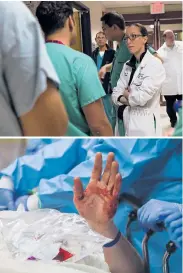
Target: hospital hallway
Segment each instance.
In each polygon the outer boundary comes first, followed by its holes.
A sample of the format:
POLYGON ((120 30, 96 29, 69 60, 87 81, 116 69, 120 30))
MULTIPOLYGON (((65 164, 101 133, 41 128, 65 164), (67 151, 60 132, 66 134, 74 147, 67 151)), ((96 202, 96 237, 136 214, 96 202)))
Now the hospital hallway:
MULTIPOLYGON (((74 18, 76 29, 76 42, 69 47, 75 50, 91 57, 95 63, 105 96, 102 99, 105 113, 112 128, 114 136, 161 136, 182 135, 179 129, 182 125, 182 54, 183 50, 182 21, 182 1, 163 1, 161 2, 153 1, 75 1, 73 3, 74 18), (125 111, 122 115, 119 111, 119 102, 115 102, 114 90, 117 86, 118 80, 124 64, 129 59, 131 55, 123 55, 123 48, 120 52, 120 42, 112 37, 106 35, 101 18, 113 12, 122 15, 127 28, 133 24, 139 23, 146 28, 148 39, 147 43, 151 54, 161 60, 165 73, 163 81, 163 74, 159 77, 161 81, 158 92, 161 94, 160 105, 160 110, 152 105, 157 105, 158 97, 154 96, 147 102, 144 107, 138 107, 143 103, 134 99, 133 104, 141 111, 149 111, 155 119, 156 129, 154 133, 150 124, 146 130, 138 125, 137 128, 133 128, 133 122, 135 127, 136 122, 134 116, 134 121, 130 122, 132 128, 127 128, 124 119, 128 125, 131 118, 131 114, 127 115, 125 111), (171 34, 174 40, 169 47, 165 38, 166 30, 171 34), (103 69, 110 63, 112 66, 111 72, 106 73, 102 79, 103 69), (118 108, 114 115, 114 107, 118 108), (168 108, 165 107, 168 102, 168 108), (101 46, 102 42, 105 45, 101 46)), ((88 118, 81 112, 79 116, 77 108, 75 114, 70 110, 70 106, 68 101, 64 99, 67 93, 67 85, 63 85, 63 89, 61 90, 68 115, 69 121, 73 127, 72 130, 68 130, 67 134, 72 136, 91 135, 96 133, 90 131, 92 124, 87 124, 88 118), (90 127, 83 129, 83 127, 90 127)), ((96 90, 94 96, 101 97, 101 91, 97 83, 94 81, 90 84, 90 78, 86 76, 88 83, 87 97, 86 99, 82 90, 83 97, 80 97, 76 108, 80 107, 85 99, 92 102, 92 90, 96 90), (89 86, 92 88, 91 92, 89 86)), ((25 1, 25 3, 35 16, 36 14, 36 8, 40 2, 36 1, 25 1)), ((149 124, 154 121, 138 116, 137 121, 140 124, 149 124)), ((160 72, 158 72, 153 81, 156 85, 156 80, 160 72)), ((118 100, 122 90, 117 90, 118 100)), ((146 96, 146 89, 142 93, 142 98, 146 96)), ((97 112, 94 110, 96 117, 98 121, 97 112)), ((92 75, 94 73, 91 63, 92 75)), ((59 79, 62 81, 62 74, 59 79)), ((97 125, 101 128, 101 123, 97 125)))

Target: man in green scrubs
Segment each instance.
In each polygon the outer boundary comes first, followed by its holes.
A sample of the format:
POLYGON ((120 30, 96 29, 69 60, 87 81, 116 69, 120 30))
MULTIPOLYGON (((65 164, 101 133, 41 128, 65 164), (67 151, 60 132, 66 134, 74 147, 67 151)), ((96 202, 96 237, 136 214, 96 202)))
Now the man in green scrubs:
MULTIPOLYGON (((109 12, 104 15, 101 19, 102 23, 102 28, 106 36, 109 41, 115 41, 119 44, 118 45, 113 63, 103 66, 99 72, 99 76, 101 79, 105 77, 106 72, 111 72, 111 85, 112 89, 117 86, 117 83, 121 73, 124 65, 131 57, 132 56, 128 49, 125 40, 124 42, 125 28, 125 22, 124 17, 120 14, 113 12, 109 12)), ((119 135, 124 137, 125 133, 124 128, 122 120, 118 120, 118 127, 119 135)), ((116 124, 116 120, 117 112, 118 111, 117 107, 113 106, 113 121, 112 126, 114 131, 114 129, 116 124)), ((159 58, 160 58, 157 54, 155 50, 149 46, 148 50, 155 56, 159 58)))
POLYGON ((81 135, 108 136, 112 136, 113 134, 111 126, 108 120, 103 106, 102 99, 105 95, 105 93, 98 77, 97 69, 92 59, 88 56, 69 47, 76 42, 76 37, 75 22, 73 18, 73 13, 72 2, 66 1, 44 1, 39 4, 36 13, 36 15, 44 33, 46 38, 47 51, 57 73, 61 83, 59 88, 69 119, 69 130, 66 135, 76 136, 76 130, 72 130, 75 128, 81 131, 81 135))

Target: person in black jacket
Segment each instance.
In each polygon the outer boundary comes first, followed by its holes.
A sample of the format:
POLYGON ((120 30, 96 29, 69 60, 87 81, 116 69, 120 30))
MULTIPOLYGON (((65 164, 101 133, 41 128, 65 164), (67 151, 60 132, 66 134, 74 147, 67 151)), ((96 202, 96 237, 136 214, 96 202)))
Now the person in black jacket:
MULTIPOLYGON (((98 72, 104 65, 109 64, 113 61, 115 55, 115 51, 108 46, 106 37, 104 33, 104 32, 101 31, 96 34, 96 39, 95 39, 98 46, 93 52, 92 55, 92 57, 94 61, 97 66, 98 72)), ((110 122, 111 122, 111 118, 112 104, 111 96, 112 90, 110 84, 110 71, 108 74, 107 72, 102 82, 103 87, 106 93, 106 95, 103 99, 103 102, 106 113, 110 122)))

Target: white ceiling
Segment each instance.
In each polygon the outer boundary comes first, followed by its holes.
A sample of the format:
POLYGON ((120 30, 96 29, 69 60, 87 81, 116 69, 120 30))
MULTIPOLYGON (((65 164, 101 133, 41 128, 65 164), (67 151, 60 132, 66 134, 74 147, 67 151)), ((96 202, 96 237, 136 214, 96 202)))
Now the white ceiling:
MULTIPOLYGON (((157 1, 148 1, 150 0, 144 1, 137 0, 135 1, 125 1, 121 0, 123 1, 100 1, 103 6, 107 8, 125 7, 138 6, 148 6, 152 3, 157 1)), ((160 1, 166 4, 180 4, 183 2, 181 1, 160 1)))

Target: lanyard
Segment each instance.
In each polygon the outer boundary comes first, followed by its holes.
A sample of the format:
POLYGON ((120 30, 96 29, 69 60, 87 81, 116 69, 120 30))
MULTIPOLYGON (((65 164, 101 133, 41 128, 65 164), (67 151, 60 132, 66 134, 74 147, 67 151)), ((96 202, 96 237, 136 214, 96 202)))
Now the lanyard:
POLYGON ((46 43, 53 43, 60 44, 64 45, 61 41, 55 40, 46 40, 46 43))

